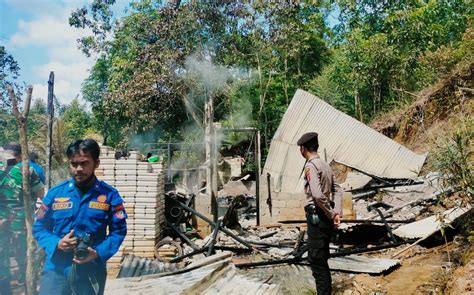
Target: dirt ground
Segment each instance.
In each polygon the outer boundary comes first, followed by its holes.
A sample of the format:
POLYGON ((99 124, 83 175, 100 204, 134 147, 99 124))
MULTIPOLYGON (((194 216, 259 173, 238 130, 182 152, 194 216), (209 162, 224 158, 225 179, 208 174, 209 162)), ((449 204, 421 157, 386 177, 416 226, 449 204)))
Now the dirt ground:
MULTIPOLYGON (((335 294, 342 294, 346 295, 353 294, 474 294, 474 275, 473 248, 472 244, 466 240, 460 243, 455 240, 447 245, 442 245, 431 248, 425 248, 418 245, 397 257, 401 262, 401 266, 387 274, 378 276, 365 274, 342 274, 339 278, 335 280, 335 294)), ((390 258, 393 254, 407 246, 405 245, 393 249, 387 250, 381 253, 371 255, 379 257, 390 258)))
MULTIPOLYGON (((432 247, 415 246, 397 257, 401 262, 400 266, 386 274, 379 275, 357 274, 333 272, 333 286, 334 294, 350 295, 363 294, 385 295, 396 294, 474 294, 474 245, 464 237, 456 236, 447 246, 444 244, 432 247)), ((297 275, 300 281, 307 285, 303 288, 293 289, 287 294, 315 294, 314 286, 308 269, 304 274, 301 270, 297 275)), ((391 258, 393 254, 408 246, 403 245, 398 247, 367 254, 369 256, 384 258, 391 258)), ((108 267, 108 280, 113 279, 117 276, 119 269, 118 265, 113 265, 108 267)), ((277 278, 277 268, 272 271, 277 278)), ((263 270, 256 270, 261 274, 263 270)))

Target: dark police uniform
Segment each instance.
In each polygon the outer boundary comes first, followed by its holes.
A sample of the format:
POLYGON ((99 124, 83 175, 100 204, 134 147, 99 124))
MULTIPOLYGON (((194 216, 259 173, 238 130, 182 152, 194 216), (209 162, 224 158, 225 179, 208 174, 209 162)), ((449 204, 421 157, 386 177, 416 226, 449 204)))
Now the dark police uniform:
MULTIPOLYGON (((322 295, 331 294, 331 276, 328 264, 329 254, 329 245, 334 226, 334 221, 335 216, 340 214, 341 210, 342 196, 342 189, 336 182, 331 167, 316 154, 312 158, 307 161, 304 168, 304 179, 305 181, 304 190, 307 196, 307 203, 305 210, 307 219, 308 241, 308 260, 311 266, 313 276, 316 282, 317 294, 322 295)), ((317 150, 317 133, 305 133, 297 142, 298 146, 303 146, 313 140, 317 150)))
POLYGON ((33 234, 39 244, 46 252, 46 260, 40 283, 40 294, 71 294, 71 290, 76 294, 102 294, 104 289, 106 277, 106 261, 116 253, 127 233, 126 222, 127 215, 124 208, 122 199, 116 189, 102 181, 96 180, 88 192, 82 195, 76 187, 72 178, 50 189, 42 201, 43 203, 37 212, 35 222, 33 226, 33 234), (80 237, 90 235, 92 242, 92 246, 97 252, 98 256, 96 260, 81 265, 73 263, 73 251, 65 252, 57 249, 58 241, 74 229, 74 237, 80 237))

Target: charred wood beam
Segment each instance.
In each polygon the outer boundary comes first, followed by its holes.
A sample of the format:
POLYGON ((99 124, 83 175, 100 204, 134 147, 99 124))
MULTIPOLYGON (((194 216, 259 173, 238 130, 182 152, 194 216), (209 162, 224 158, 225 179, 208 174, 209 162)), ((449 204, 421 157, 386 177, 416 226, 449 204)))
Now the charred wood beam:
MULTIPOLYGON (((304 260, 301 254, 297 256, 292 258, 271 260, 263 261, 248 263, 235 264, 236 267, 241 268, 249 268, 253 267, 274 265, 281 264, 305 264, 300 262, 304 260)), ((403 242, 392 243, 371 247, 357 248, 349 250, 346 250, 330 254, 330 257, 337 257, 349 255, 369 252, 376 251, 384 249, 396 247, 410 242, 412 241, 401 241, 403 242)), ((304 253, 307 249, 306 249, 299 253, 304 253)))
MULTIPOLYGON (((218 245, 214 246, 215 251, 216 250, 227 251, 231 251, 238 254, 248 253, 253 251, 253 249, 243 248, 234 247, 222 246, 217 246, 218 245)), ((209 247, 204 247, 204 248, 196 250, 190 253, 171 259, 170 262, 171 263, 179 262, 186 258, 192 257, 192 256, 203 253, 207 251, 209 247)))
POLYGON ((219 227, 218 228, 218 224, 212 221, 208 218, 199 212, 180 202, 176 203, 184 209, 188 211, 202 219, 209 224, 215 228, 217 228, 226 234, 242 244, 248 248, 252 248, 252 245, 248 242, 240 238, 230 231, 223 227, 219 225, 219 227))
POLYGON ((377 189, 393 187, 407 186, 423 184, 425 182, 421 181, 408 181, 401 183, 387 183, 387 181, 384 181, 384 184, 371 186, 360 188, 348 190, 345 192, 352 192, 356 194, 359 192, 361 193, 365 191, 375 190, 377 189))
POLYGON ((200 248, 197 246, 184 234, 174 225, 165 218, 167 225, 168 226, 180 237, 194 250, 198 250, 200 248))
MULTIPOLYGON (((384 223, 384 221, 382 220, 364 220, 360 219, 348 220, 341 219, 341 223, 354 223, 369 224, 380 223, 384 223)), ((403 220, 385 220, 385 222, 390 223, 399 223, 397 224, 406 223, 410 223, 416 220, 412 217, 411 219, 403 220)), ((306 223, 306 220, 285 220, 281 221, 278 221, 278 223, 287 224, 291 224, 295 223, 297 224, 302 223, 306 223)))
POLYGON ((394 243, 389 243, 376 246, 368 247, 363 247, 351 248, 348 250, 339 251, 334 253, 330 253, 330 257, 337 257, 349 255, 354 254, 364 253, 376 251, 384 249, 392 248, 397 247, 404 244, 410 243, 413 241, 411 240, 404 240, 406 241, 402 241, 394 243))

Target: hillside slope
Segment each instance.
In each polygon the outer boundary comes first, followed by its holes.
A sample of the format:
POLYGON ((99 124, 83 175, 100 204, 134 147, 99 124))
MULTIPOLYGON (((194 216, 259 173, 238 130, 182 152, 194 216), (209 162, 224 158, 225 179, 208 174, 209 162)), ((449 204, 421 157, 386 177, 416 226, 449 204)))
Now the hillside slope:
POLYGON ((456 70, 448 77, 429 87, 417 94, 417 99, 411 104, 392 111, 374 120, 370 125, 373 128, 398 142, 419 153, 430 152, 438 140, 450 137, 454 132, 460 128, 471 128, 472 133, 474 105, 473 107, 474 85, 473 77, 474 75, 474 62, 458 66, 456 70))

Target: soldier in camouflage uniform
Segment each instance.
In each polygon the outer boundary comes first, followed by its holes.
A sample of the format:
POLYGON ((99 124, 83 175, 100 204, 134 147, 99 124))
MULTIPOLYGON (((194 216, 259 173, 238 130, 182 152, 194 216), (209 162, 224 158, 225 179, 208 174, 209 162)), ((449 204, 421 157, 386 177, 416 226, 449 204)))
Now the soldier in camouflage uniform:
MULTIPOLYGON (((26 268, 26 236, 25 215, 27 211, 24 207, 22 188, 22 173, 23 165, 21 162, 21 149, 19 145, 15 143, 10 143, 5 146, 2 153, 4 158, 4 167, 0 177, 0 279, 0 294, 11 294, 10 280, 11 280, 11 272, 10 257, 14 257, 19 266, 19 282, 24 283, 26 268)), ((31 208, 28 208, 28 212, 32 212, 37 197, 42 197, 43 193, 43 185, 38 176, 31 167, 30 170, 30 184, 32 196, 32 201, 31 208)))

